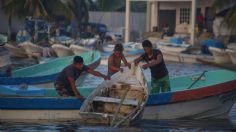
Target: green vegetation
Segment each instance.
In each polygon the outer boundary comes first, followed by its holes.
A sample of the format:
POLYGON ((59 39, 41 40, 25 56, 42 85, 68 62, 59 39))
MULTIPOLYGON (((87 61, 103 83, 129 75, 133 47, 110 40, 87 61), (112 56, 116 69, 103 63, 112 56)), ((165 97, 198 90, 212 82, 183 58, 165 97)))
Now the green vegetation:
POLYGON ((233 29, 231 30, 232 34, 235 34, 236 32, 236 24, 235 26, 236 20, 236 0, 215 0, 214 4, 213 5, 214 10, 216 14, 217 14, 223 11, 228 10, 225 15, 224 17, 224 21, 222 22, 226 22, 229 28, 233 29))

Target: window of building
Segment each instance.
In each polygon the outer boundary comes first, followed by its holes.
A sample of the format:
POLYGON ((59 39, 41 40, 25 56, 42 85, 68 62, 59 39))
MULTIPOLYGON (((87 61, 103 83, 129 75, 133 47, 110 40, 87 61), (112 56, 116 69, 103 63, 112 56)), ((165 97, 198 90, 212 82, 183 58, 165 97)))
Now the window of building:
POLYGON ((189 22, 190 18, 190 8, 181 8, 180 11, 180 24, 184 23, 185 22, 189 24, 190 20, 189 22))

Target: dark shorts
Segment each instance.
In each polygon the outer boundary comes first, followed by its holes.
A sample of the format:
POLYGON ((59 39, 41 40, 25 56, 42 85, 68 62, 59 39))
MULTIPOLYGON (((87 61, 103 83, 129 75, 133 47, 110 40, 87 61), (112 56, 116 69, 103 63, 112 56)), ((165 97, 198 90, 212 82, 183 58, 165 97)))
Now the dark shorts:
POLYGON ((64 97, 73 96, 74 96, 74 93, 68 90, 68 88, 63 84, 56 82, 55 81, 54 86, 59 95, 64 97))

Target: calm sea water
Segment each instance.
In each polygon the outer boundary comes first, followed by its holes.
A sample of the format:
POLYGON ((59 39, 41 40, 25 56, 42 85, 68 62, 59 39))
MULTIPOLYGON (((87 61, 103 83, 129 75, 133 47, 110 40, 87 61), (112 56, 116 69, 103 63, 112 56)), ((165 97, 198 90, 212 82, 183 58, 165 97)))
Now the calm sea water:
MULTIPOLYGON (((12 121, 10 122, 0 121, 0 131, 19 132, 75 132, 79 131, 86 132, 114 132, 112 131, 119 132, 150 132, 152 131, 165 132, 221 132, 236 131, 236 106, 235 104, 229 115, 229 119, 215 119, 193 120, 143 120, 138 124, 133 126, 127 127, 112 128, 103 126, 92 126, 80 125, 78 121, 51 122, 45 122, 39 121, 36 123, 32 123, 23 121, 17 122, 12 121)), ((168 63, 167 66, 170 76, 173 77, 190 74, 201 73, 205 70, 209 71, 217 69, 217 68, 209 66, 199 64, 195 65, 187 64, 172 63, 168 63)), ((89 75, 85 81, 83 85, 98 85, 102 80, 102 79, 89 75)), ((107 66, 100 66, 96 69, 103 73, 107 73, 107 66)), ((150 74, 149 70, 145 70, 145 75, 150 78, 150 74)))

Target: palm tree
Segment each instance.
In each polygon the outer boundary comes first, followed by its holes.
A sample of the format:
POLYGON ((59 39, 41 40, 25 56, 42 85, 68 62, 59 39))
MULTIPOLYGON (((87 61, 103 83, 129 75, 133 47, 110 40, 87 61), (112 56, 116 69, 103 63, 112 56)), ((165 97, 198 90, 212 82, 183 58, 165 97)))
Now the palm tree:
POLYGON ((11 20, 13 16, 16 16, 21 18, 24 17, 28 16, 32 16, 35 18, 46 18, 53 17, 56 13, 57 15, 57 11, 62 10, 66 15, 67 16, 71 16, 67 14, 71 12, 70 11, 66 4, 64 3, 60 0, 54 1, 56 0, 20 0, 22 1, 16 0, 2 0, 2 7, 1 7, 4 12, 4 13, 8 15, 8 38, 10 38, 11 32, 11 20))
POLYGON ((226 22, 228 26, 231 30, 231 33, 234 34, 236 33, 236 24, 235 26, 236 20, 236 0, 215 0, 214 5, 213 3, 213 8, 216 14, 222 11, 227 10, 228 10, 224 17, 224 21, 222 22, 226 22))
POLYGON ((125 0, 97 0, 95 3, 97 7, 97 9, 103 10, 104 11, 116 11, 124 7, 125 7, 125 0))

